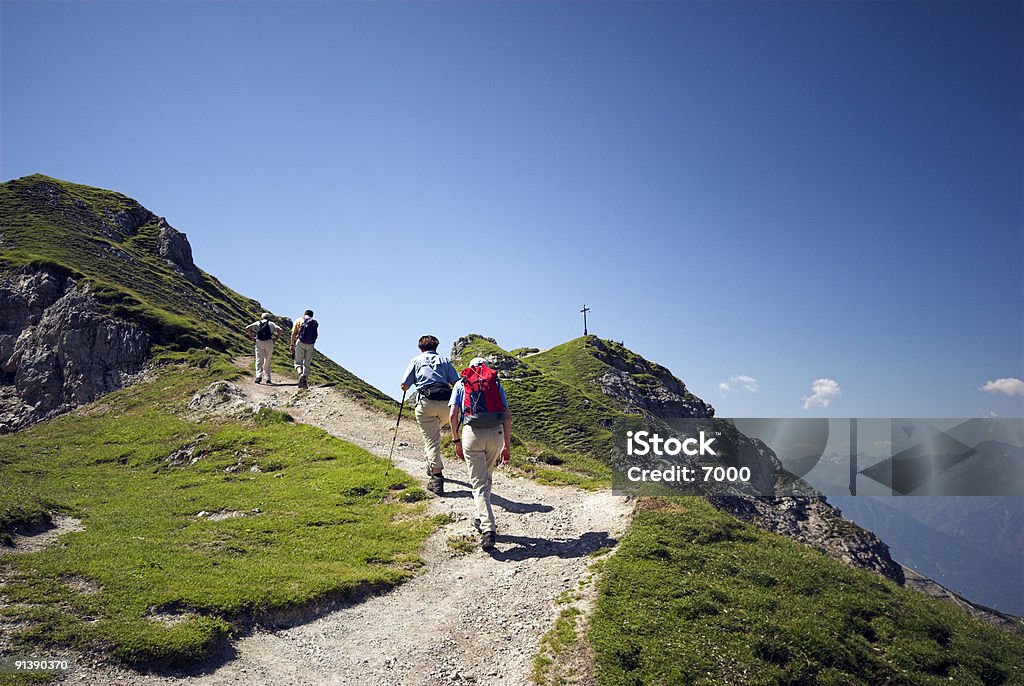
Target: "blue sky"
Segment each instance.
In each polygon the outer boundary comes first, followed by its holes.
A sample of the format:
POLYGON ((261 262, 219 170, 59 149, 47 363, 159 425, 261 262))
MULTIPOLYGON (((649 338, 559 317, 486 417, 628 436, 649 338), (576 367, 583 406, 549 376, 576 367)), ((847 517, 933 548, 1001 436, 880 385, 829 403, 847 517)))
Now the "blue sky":
POLYGON ((581 306, 591 306, 591 329, 669 367, 723 416, 1022 416, 1022 346, 1022 5, 1009 2, 351 3, 19 2, 2 2, 0 169, 4 180, 36 172, 125 192, 188 234, 198 266, 279 314, 294 316, 311 306, 321 323, 321 349, 361 377, 393 394, 419 335, 433 332, 446 346, 464 332, 484 333, 506 347, 555 345, 582 334, 581 306))

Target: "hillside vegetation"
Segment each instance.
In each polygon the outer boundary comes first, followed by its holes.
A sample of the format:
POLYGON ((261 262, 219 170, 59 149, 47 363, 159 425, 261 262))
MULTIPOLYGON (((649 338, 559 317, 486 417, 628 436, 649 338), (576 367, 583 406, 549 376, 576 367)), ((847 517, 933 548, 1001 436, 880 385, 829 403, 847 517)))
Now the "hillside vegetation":
POLYGON ((420 564, 418 549, 436 523, 421 514, 424 492, 404 473, 394 469, 385 478, 383 461, 316 428, 291 422, 287 415, 266 409, 240 419, 206 417, 200 422, 182 413, 191 394, 214 380, 230 379, 241 372, 218 361, 214 353, 193 353, 158 367, 148 380, 109 395, 88 408, 0 438, 0 500, 11 524, 24 509, 80 519, 85 529, 61 536, 61 544, 30 554, 0 554, 3 600, 0 623, 13 627, 13 648, 31 655, 41 649, 107 652, 128 664, 170 666, 203 661, 227 638, 310 604, 344 600, 389 588, 411 576, 420 564))
MULTIPOLYGON (((108 314, 144 325, 153 340, 152 354, 206 347, 231 355, 252 354, 251 345, 241 329, 258 318, 263 309, 258 301, 243 297, 191 263, 191 252, 183 236, 139 203, 119 193, 63 181, 38 174, 0 184, 0 276, 21 269, 44 269, 71 276, 88 287, 108 314), (172 257, 186 264, 176 266, 172 257)), ((397 403, 318 352, 310 381, 317 383, 331 383, 349 390, 368 403, 391 411, 397 403)), ((288 369, 287 346, 276 345, 275 368, 288 369)))
POLYGON ((954 684, 958 686, 1024 684, 1024 637, 978 622, 953 605, 929 599, 871 573, 852 568, 786 538, 743 524, 696 497, 645 502, 615 555, 603 565, 597 607, 587 636, 597 656, 598 681, 605 686, 632 686, 642 684, 746 685, 790 684, 897 685, 954 684))

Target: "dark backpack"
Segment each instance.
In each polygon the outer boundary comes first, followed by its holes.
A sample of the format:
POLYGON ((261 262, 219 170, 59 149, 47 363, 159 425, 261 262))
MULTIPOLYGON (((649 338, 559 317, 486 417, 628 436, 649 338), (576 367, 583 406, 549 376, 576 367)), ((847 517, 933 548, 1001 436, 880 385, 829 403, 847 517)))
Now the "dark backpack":
POLYGON ((313 344, 316 342, 318 335, 318 323, 315 319, 309 318, 304 320, 300 326, 298 336, 298 340, 305 344, 313 344))
POLYGON ((447 401, 451 398, 452 392, 452 388, 449 384, 431 383, 418 390, 419 395, 431 400, 440 401, 447 401))
POLYGON ((505 418, 505 407, 496 372, 485 365, 466 368, 461 374, 464 388, 462 407, 464 423, 476 428, 492 428, 501 425, 505 418))
POLYGON ((259 325, 256 335, 257 340, 266 341, 272 339, 273 331, 269 320, 263 320, 259 325))

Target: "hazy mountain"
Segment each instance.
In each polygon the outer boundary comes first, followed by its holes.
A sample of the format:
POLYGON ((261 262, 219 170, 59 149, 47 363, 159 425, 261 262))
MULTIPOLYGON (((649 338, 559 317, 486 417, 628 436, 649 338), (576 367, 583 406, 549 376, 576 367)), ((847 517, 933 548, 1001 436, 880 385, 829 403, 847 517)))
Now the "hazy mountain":
POLYGON ((975 602, 1017 615, 1024 614, 1024 507, 1020 498, 996 497, 928 497, 924 496, 894 497, 857 496, 828 498, 849 518, 877 534, 889 544, 893 558, 975 602))

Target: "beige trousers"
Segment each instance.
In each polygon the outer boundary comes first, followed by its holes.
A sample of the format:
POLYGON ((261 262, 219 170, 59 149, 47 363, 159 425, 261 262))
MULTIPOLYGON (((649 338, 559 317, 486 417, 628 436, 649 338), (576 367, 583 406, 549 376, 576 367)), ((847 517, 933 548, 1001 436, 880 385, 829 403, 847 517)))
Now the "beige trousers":
POLYGON ((429 474, 439 474, 443 468, 440 445, 441 445, 441 428, 449 419, 449 409, 446 401, 433 400, 423 397, 419 397, 415 407, 415 417, 423 436, 425 465, 429 474))
POLYGON ((272 356, 274 344, 274 340, 270 339, 265 341, 256 339, 255 344, 255 373, 257 378, 261 378, 269 383, 271 379, 272 356))
POLYGON ((491 504, 492 477, 495 466, 499 459, 504 443, 503 427, 487 428, 475 428, 467 425, 462 428, 462 443, 467 466, 468 476, 472 490, 477 516, 481 521, 481 530, 495 532, 496 527, 491 504))
POLYGON ((313 344, 307 344, 297 340, 295 344, 294 363, 295 369, 301 381, 307 379, 309 374, 315 348, 313 344))

